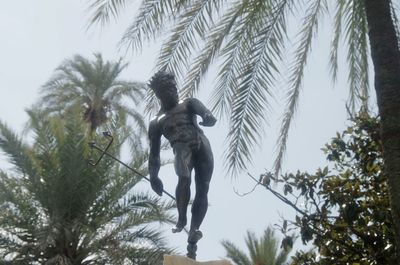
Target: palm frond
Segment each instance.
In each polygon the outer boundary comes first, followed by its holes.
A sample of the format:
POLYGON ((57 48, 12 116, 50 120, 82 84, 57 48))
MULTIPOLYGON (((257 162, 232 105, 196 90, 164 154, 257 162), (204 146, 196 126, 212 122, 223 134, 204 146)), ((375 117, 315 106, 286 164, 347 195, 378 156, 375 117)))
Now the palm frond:
POLYGON ((31 161, 29 157, 29 150, 26 144, 24 144, 20 138, 5 124, 2 122, 0 122, 0 147, 3 152, 9 157, 11 163, 14 165, 16 170, 21 173, 25 176, 37 180, 37 173, 34 166, 31 161))
POLYGON ((154 91, 148 87, 146 91, 145 100, 146 104, 145 105, 145 109, 144 111, 146 116, 149 117, 155 116, 158 110, 159 110, 160 104, 155 95, 154 91))
POLYGON ((332 78, 333 82, 336 82, 337 78, 338 70, 338 56, 339 44, 341 37, 342 30, 342 26, 344 11, 348 8, 349 2, 344 0, 338 0, 336 4, 336 9, 334 18, 334 22, 333 37, 331 42, 330 57, 329 61, 330 71, 332 78))
POLYGON ((347 46, 347 60, 349 68, 348 80, 350 87, 348 103, 349 104, 349 108, 353 113, 360 102, 364 108, 368 108, 369 86, 369 78, 368 74, 369 63, 368 61, 369 49, 367 37, 367 25, 364 7, 363 3, 359 1, 345 1, 341 0, 337 2, 335 18, 335 23, 334 36, 331 47, 330 63, 333 80, 336 80, 338 66, 337 61, 339 40, 343 30, 347 46))
MULTIPOLYGON (((75 69, 73 69, 70 65, 70 60, 66 60, 55 69, 55 73, 53 77, 42 87, 42 90, 46 91, 50 91, 61 86, 63 84, 67 81, 67 79, 69 84, 73 85, 73 87, 79 90, 80 89, 84 88, 84 83, 82 79, 82 75, 78 75, 75 73, 75 69)), ((64 92, 68 92, 70 91, 66 91, 64 92)))
POLYGON ((136 242, 136 244, 132 245, 133 244, 126 246, 133 251, 127 255, 127 254, 123 252, 123 256, 125 256, 136 264, 140 265, 154 264, 161 265, 163 260, 163 255, 172 253, 173 250, 165 247, 165 240, 159 231, 155 229, 140 229, 130 233, 126 233, 121 237, 121 241, 126 242, 136 242), (146 247, 140 246, 146 244, 146 247))
POLYGON ((127 0, 95 0, 89 5, 88 9, 90 10, 94 10, 94 11, 89 20, 89 26, 95 24, 101 24, 99 25, 104 26, 108 23, 109 23, 111 18, 116 19, 119 15, 122 9, 124 9, 126 5, 127 0))
MULTIPOLYGON (((118 79, 118 78, 123 70, 124 71, 129 65, 130 64, 126 62, 125 63, 121 57, 119 60, 113 61, 107 61, 104 65, 104 63, 97 65, 96 64, 95 70, 94 70, 97 75, 98 80, 101 80, 104 88, 104 93, 109 90, 118 79)), ((100 59, 102 60, 101 54, 97 53, 95 55, 97 59, 97 60, 93 62, 99 64, 100 59)), ((131 82, 130 86, 138 85, 134 88, 140 89, 141 85, 137 82, 131 82)))
POLYGON ((35 140, 31 150, 35 155, 31 156, 31 160, 35 165, 36 170, 40 176, 40 181, 32 183, 33 189, 31 189, 31 193, 35 195, 35 197, 44 208, 50 209, 53 203, 52 199, 53 192, 51 188, 57 180, 60 170, 60 163, 58 155, 58 147, 57 138, 63 134, 59 130, 59 123, 61 122, 51 118, 41 111, 36 112, 31 110, 28 113, 31 123, 30 128, 35 140))
MULTIPOLYGON (((90 60, 80 55, 76 55, 71 59, 66 61, 65 64, 60 67, 60 69, 70 77, 74 76, 72 80, 76 80, 77 78, 76 77, 81 78, 79 79, 83 81, 83 85, 87 85, 89 83, 96 84, 96 82, 99 82, 95 73, 94 66, 95 62, 92 63, 90 60)), ((92 86, 87 89, 89 89, 93 90, 95 86, 92 86)))
POLYGON ((259 255, 259 260, 266 264, 277 265, 276 262, 276 258, 278 254, 278 241, 275 236, 274 231, 269 227, 264 231, 264 235, 261 237, 257 247, 259 255))
POLYGON ((295 52, 295 59, 290 71, 291 71, 289 83, 289 90, 287 94, 287 99, 286 108, 284 113, 277 145, 278 149, 278 153, 274 163, 274 167, 275 175, 278 176, 283 162, 290 126, 294 116, 298 102, 301 87, 303 79, 304 71, 307 61, 309 52, 311 51, 312 40, 318 29, 318 24, 320 16, 326 9, 327 5, 326 0, 317 0, 311 2, 310 6, 308 7, 306 16, 303 20, 303 26, 300 32, 300 38, 298 46, 295 52))
POLYGON ((225 0, 206 0, 202 1, 192 1, 186 8, 184 13, 179 17, 177 25, 172 29, 172 33, 162 46, 160 55, 157 62, 157 68, 161 70, 167 71, 175 74, 179 81, 182 77, 188 64, 189 58, 191 58, 191 54, 198 49, 198 40, 204 38, 204 33, 208 31, 212 25, 217 12, 214 10, 219 10, 222 4, 225 0))
POLYGON ((253 264, 251 262, 244 252, 242 251, 230 241, 225 240, 221 242, 223 243, 222 244, 228 254, 226 256, 230 259, 237 265, 249 265, 253 264))
POLYGON ((116 213, 116 215, 108 214, 102 216, 98 216, 92 221, 97 223, 95 224, 111 223, 112 224, 103 229, 97 233, 97 237, 92 239, 90 244, 92 249, 96 249, 104 245, 108 245, 108 241, 111 239, 118 239, 122 243, 126 242, 135 243, 140 243, 141 240, 154 246, 159 246, 166 245, 162 239, 161 232, 157 229, 152 228, 145 225, 156 222, 172 223, 176 220, 172 215, 168 214, 163 206, 158 199, 155 199, 146 195, 139 195, 128 196, 128 200, 125 201, 123 207, 127 208, 124 211, 118 210, 116 212, 112 211, 109 213, 116 213), (99 223, 99 218, 104 218, 106 215, 106 219, 99 223))
POLYGON ((61 84, 52 92, 47 93, 43 95, 39 100, 31 109, 40 109, 45 112, 49 114, 62 114, 65 110, 69 108, 82 98, 82 94, 76 90, 75 92, 70 84, 61 84), (62 90, 62 93, 57 91, 62 90))
MULTIPOLYGON (((27 231, 31 231, 31 228, 38 222, 44 221, 40 217, 38 206, 40 205, 34 196, 24 190, 21 186, 27 185, 26 181, 23 179, 8 175, 0 170, 0 208, 2 213, 0 216, 0 223, 3 231, 10 230, 9 233, 16 235, 18 230, 27 231), (19 220, 18 228, 13 227, 13 220, 19 220)), ((20 246, 18 242, 12 240, 12 238, 8 237, 2 233, 5 241, 9 238, 10 242, 6 243, 12 245, 11 241, 20 246)), ((31 190, 33 189, 29 188, 27 189, 31 190)))
POLYGON ((119 80, 113 82, 113 86, 105 93, 105 98, 109 99, 111 101, 115 100, 119 100, 123 97, 125 96, 132 100, 135 104, 139 104, 143 101, 145 92, 146 86, 145 84, 141 82, 136 82, 119 80))
POLYGON ((348 12, 345 13, 345 35, 347 42, 348 49, 347 50, 347 60, 349 67, 348 81, 350 86, 349 99, 348 101, 350 110, 354 113, 356 110, 357 102, 361 102, 364 108, 368 106, 369 88, 369 78, 368 71, 369 65, 368 60, 369 50, 367 33, 368 35, 368 29, 363 1, 349 1, 349 5, 348 12))
POLYGON ((224 247, 227 252, 227 257, 233 261, 237 265, 251 265, 255 264, 272 265, 282 265, 286 262, 290 249, 286 250, 279 251, 278 246, 278 240, 275 236, 274 232, 272 228, 268 227, 264 232, 263 236, 258 239, 254 232, 247 231, 245 238, 245 243, 249 254, 248 256, 241 250, 232 243, 226 240, 225 239, 222 243, 224 247))
POLYGON ((155 265, 162 265, 163 263, 163 258, 164 254, 171 254, 175 252, 173 249, 163 247, 165 248, 148 249, 136 248, 130 247, 132 248, 128 248, 124 255, 133 263, 131 264, 140 265, 146 265, 150 264, 155 265))
POLYGON ((140 209, 144 209, 150 213, 149 217, 152 218, 157 215, 160 215, 161 219, 158 220, 163 220, 163 218, 167 218, 165 220, 169 220, 170 216, 166 211, 172 209, 175 205, 174 201, 163 201, 158 197, 153 196, 148 193, 143 193, 137 192, 133 195, 129 195, 127 200, 125 206, 130 208, 132 210, 140 209))
POLYGON ((222 49, 219 56, 225 60, 222 63, 221 68, 218 74, 218 82, 216 87, 212 93, 211 110, 223 116, 228 115, 231 109, 232 98, 235 92, 238 88, 238 82, 237 77, 241 74, 243 59, 247 55, 250 48, 248 44, 251 40, 252 23, 254 22, 252 18, 255 16, 258 10, 251 9, 251 5, 250 2, 244 1, 240 1, 241 3, 235 6, 236 11, 232 9, 230 12, 236 13, 237 19, 232 27, 232 33, 226 41, 226 45, 222 49))
POLYGON ((179 7, 183 7, 188 0, 167 0, 163 1, 153 0, 144 0, 141 4, 135 19, 127 29, 124 34, 119 45, 123 45, 135 51, 140 51, 142 47, 142 44, 149 40, 156 38, 172 19, 176 18, 179 13, 179 7))
MULTIPOLYGON (((210 32, 206 37, 207 40, 205 44, 203 49, 195 59, 190 69, 187 77, 182 88, 182 93, 184 98, 188 97, 192 97, 198 90, 201 78, 204 76, 214 59, 218 54, 224 41, 232 30, 233 27, 243 11, 244 6, 242 1, 236 1, 223 15, 221 20, 217 23, 213 27, 210 32)), ((216 106, 216 103, 212 104, 216 106)))
POLYGON ((41 97, 38 102, 34 107, 36 109, 42 109, 50 113, 59 113, 66 109, 69 104, 77 99, 81 98, 84 91, 81 88, 85 86, 80 78, 76 76, 70 68, 65 65, 61 65, 61 66, 57 68, 56 73, 41 87, 40 92, 41 97))
MULTIPOLYGON (((89 207, 96 195, 97 190, 92 187, 101 188, 105 185, 105 179, 98 176, 93 168, 89 167, 85 162, 89 157, 89 149, 87 141, 85 138, 85 129, 83 124, 76 120, 80 118, 78 109, 74 111, 74 120, 67 120, 64 126, 64 133, 61 137, 57 137, 57 154, 59 161, 59 172, 63 172, 63 175, 57 174, 57 188, 56 192, 58 193, 57 200, 53 199, 58 208, 62 209, 59 214, 67 220, 71 220, 75 218, 79 218, 89 207)), ((48 161, 43 161, 44 166, 48 161)))
POLYGON ((140 138, 147 134, 147 126, 141 113, 139 112, 134 108, 129 108, 125 106, 118 104, 113 104, 112 107, 115 112, 119 115, 126 115, 131 118, 135 129, 132 136, 140 138))
POLYGON ((249 252, 249 258, 254 262, 261 262, 258 260, 260 256, 259 249, 260 243, 254 232, 247 231, 246 238, 245 236, 245 241, 247 248, 249 252))
POLYGON ((291 249, 287 249, 289 250, 282 250, 278 255, 276 258, 275 264, 278 265, 283 265, 287 264, 286 262, 289 256, 291 249))
POLYGON ((252 26, 251 39, 256 41, 251 41, 245 45, 252 47, 248 50, 244 50, 246 60, 242 60, 241 71, 237 73, 238 81, 238 87, 232 96, 233 97, 230 130, 228 134, 229 148, 226 158, 228 162, 228 169, 232 172, 237 172, 245 168, 247 163, 251 163, 251 158, 250 154, 256 144, 260 142, 266 120, 265 112, 269 109, 269 103, 268 96, 272 98, 271 89, 275 80, 274 81, 273 75, 279 73, 275 63, 281 59, 281 51, 284 45, 283 37, 285 33, 285 16, 288 7, 292 1, 282 1, 276 8, 268 6, 274 2, 265 1, 252 8, 259 10, 252 18, 258 23, 252 26))
MULTIPOLYGON (((127 169, 121 169, 114 172, 118 177, 110 181, 98 195, 98 196, 91 211, 93 214, 93 219, 97 218, 96 215, 108 214, 106 211, 98 211, 97 207, 102 207, 106 205, 112 206, 119 205, 122 196, 126 196, 128 193, 141 179, 140 177, 133 174, 127 169)), ((123 207, 116 207, 115 212, 116 215, 120 214, 124 211, 123 207)), ((111 219, 117 216, 112 215, 111 219)), ((125 204, 125 202, 122 203, 125 204)))

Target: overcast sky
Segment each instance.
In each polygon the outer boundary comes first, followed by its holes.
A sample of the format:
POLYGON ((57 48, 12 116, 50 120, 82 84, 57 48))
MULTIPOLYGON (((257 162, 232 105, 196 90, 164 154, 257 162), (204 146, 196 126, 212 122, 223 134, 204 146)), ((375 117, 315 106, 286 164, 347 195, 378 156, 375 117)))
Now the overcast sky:
MULTIPOLYGON (((23 110, 33 104, 38 97, 38 90, 49 78, 56 67, 65 59, 77 54, 92 58, 93 52, 101 52, 107 60, 115 60, 122 56, 131 65, 121 76, 126 79, 141 81, 147 81, 153 73, 154 61, 159 44, 151 45, 139 56, 117 51, 117 43, 135 11, 135 6, 128 6, 127 11, 119 21, 103 29, 97 27, 86 31, 88 14, 86 10, 88 1, 78 0, 20 0, 18 1, 4 1, 0 10, 0 119, 4 121, 16 131, 20 133, 28 117, 23 110)), ((201 229, 205 235, 198 243, 198 260, 210 260, 223 257, 225 253, 220 243, 221 239, 228 239, 245 249, 243 237, 248 228, 260 235, 267 226, 279 223, 280 215, 287 217, 293 216, 294 212, 263 189, 259 188, 246 197, 238 197, 234 191, 245 192, 251 190, 254 184, 244 173, 235 180, 224 174, 222 157, 227 126, 227 122, 221 121, 214 127, 204 129, 213 147, 216 163, 209 196, 210 207, 201 229)), ((330 79, 327 64, 328 59, 329 25, 325 25, 320 29, 321 37, 315 44, 309 61, 297 115, 291 130, 288 148, 283 171, 307 170, 311 172, 327 164, 321 149, 336 132, 344 129, 347 123, 346 119, 345 102, 347 98, 346 70, 341 71, 341 77, 334 87, 330 79)), ((274 110, 269 119, 271 126, 266 128, 266 138, 259 150, 255 151, 254 166, 249 168, 250 173, 257 176, 266 169, 270 170, 273 163, 275 142, 281 113, 279 107, 283 95, 278 93, 274 110)), ((177 247, 184 255, 186 250, 186 236, 172 234, 168 226, 165 234, 171 245, 177 247)), ((160 175, 164 182, 166 190, 173 192, 177 180, 170 166, 161 170, 160 175)), ((199 95, 201 101, 208 103, 208 90, 199 95)), ((205 79, 204 88, 213 87, 213 78, 205 79)), ((0 167, 4 168, 9 166, 4 162, 4 157, 0 157, 0 167)))

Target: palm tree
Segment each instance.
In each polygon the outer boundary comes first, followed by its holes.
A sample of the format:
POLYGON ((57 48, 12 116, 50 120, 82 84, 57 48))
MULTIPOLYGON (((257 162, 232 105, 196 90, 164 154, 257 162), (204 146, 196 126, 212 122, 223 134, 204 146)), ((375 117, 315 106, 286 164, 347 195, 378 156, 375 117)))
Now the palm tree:
POLYGON ((83 119, 90 124, 90 129, 92 133, 100 126, 111 119, 118 119, 125 124, 126 116, 132 117, 135 122, 143 131, 145 127, 142 115, 133 107, 129 108, 124 101, 125 98, 131 100, 132 106, 138 106, 143 100, 145 86, 143 83, 121 80, 119 78, 120 74, 128 65, 120 59, 117 61, 104 61, 100 53, 95 53, 95 60, 92 61, 79 55, 65 61, 58 67, 49 81, 43 85, 41 92, 42 96, 36 106, 50 113, 63 115, 66 110, 72 106, 80 106, 83 110, 83 119))
MULTIPOLYGON (((154 224, 159 223, 172 222, 173 218, 169 213, 172 203, 163 202, 148 194, 132 190, 141 179, 111 160, 105 159, 94 168, 86 163, 91 154, 85 127, 77 110, 65 112, 65 121, 55 118, 48 118, 31 113, 33 133, 33 143, 29 145, 24 142, 2 122, 0 122, 0 148, 8 157, 13 166, 13 173, 0 172, 0 246, 1 264, 58 264, 78 265, 101 264, 162 264, 162 254, 172 252, 166 246, 161 233, 154 224)), ((146 153, 137 153, 134 163, 136 168, 144 168, 146 153)), ((118 153, 118 147, 113 147, 112 153, 118 153)))
POLYGON ((285 264, 291 249, 284 249, 278 253, 278 241, 275 237, 274 232, 269 226, 264 232, 264 234, 259 240, 253 232, 247 231, 247 234, 245 238, 246 245, 249 253, 248 257, 245 252, 241 250, 231 242, 227 240, 222 241, 222 244, 227 252, 227 256, 234 264, 239 265, 281 265, 285 264))
MULTIPOLYGON (((389 0, 338 0, 334 1, 322 0, 258 0, 238 1, 214 0, 169 0, 161 1, 143 0, 135 20, 127 29, 121 42, 129 47, 140 49, 143 42, 152 40, 161 35, 168 29, 170 34, 162 47, 158 62, 158 68, 173 72, 183 80, 183 94, 189 96, 195 94, 199 88, 200 79, 214 62, 219 65, 218 82, 212 95, 213 109, 222 115, 230 117, 229 145, 226 157, 228 169, 234 172, 245 168, 251 159, 252 149, 260 142, 271 95, 275 84, 276 77, 280 70, 277 66, 281 61, 286 48, 286 30, 291 22, 295 21, 299 32, 296 44, 293 61, 290 66, 286 105, 278 141, 278 152, 274 168, 277 177, 280 171, 290 128, 297 106, 308 57, 321 19, 331 12, 333 25, 330 59, 332 78, 336 79, 338 67, 338 50, 342 42, 347 54, 350 90, 349 103, 350 109, 354 111, 359 103, 367 108, 369 91, 368 60, 372 59, 375 75, 374 85, 377 96, 377 104, 382 121, 381 128, 385 169, 387 173, 398 247, 399 264, 400 262, 400 143, 400 57, 399 43, 400 29, 398 17, 399 7, 398 2, 389 0), (303 16, 302 21, 288 19, 303 16)), ((94 11, 91 22, 105 24, 112 17, 117 17, 127 4, 127 0, 93 0, 91 7, 94 11)))

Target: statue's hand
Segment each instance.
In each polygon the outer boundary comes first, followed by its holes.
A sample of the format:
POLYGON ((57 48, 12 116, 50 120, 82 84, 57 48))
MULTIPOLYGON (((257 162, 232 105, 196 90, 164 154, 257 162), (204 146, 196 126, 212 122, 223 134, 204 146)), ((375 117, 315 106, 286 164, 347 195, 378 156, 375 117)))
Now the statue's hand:
POLYGON ((160 196, 162 196, 163 188, 163 184, 161 180, 159 180, 161 179, 157 177, 154 177, 150 178, 150 180, 151 186, 153 190, 154 191, 160 196))
POLYGON ((214 116, 210 114, 206 114, 203 118, 203 121, 199 123, 200 125, 209 127, 214 126, 217 120, 214 116))

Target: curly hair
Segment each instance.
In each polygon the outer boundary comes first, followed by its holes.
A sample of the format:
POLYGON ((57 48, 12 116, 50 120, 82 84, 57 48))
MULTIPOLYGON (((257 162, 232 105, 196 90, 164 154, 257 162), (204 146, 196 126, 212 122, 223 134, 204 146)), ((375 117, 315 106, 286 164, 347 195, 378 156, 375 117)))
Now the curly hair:
POLYGON ((175 85, 175 76, 171 73, 164 71, 158 71, 158 72, 154 74, 154 75, 149 82, 149 84, 148 84, 151 89, 155 91, 162 89, 164 89, 170 87, 171 84, 175 85))

